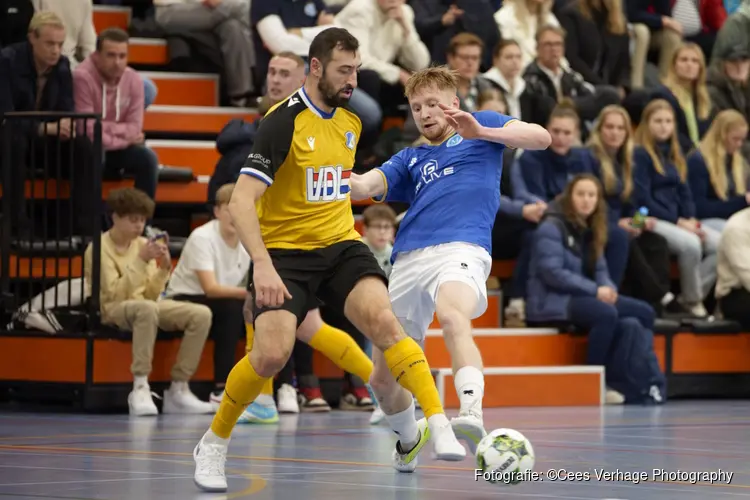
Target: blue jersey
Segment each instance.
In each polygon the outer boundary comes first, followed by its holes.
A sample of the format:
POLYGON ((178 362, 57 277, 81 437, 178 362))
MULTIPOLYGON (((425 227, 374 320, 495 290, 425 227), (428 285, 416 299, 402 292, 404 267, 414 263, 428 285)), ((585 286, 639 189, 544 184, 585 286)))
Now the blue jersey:
MULTIPOLYGON (((410 207, 400 225, 393 249, 393 261, 399 253, 451 242, 465 242, 481 246, 491 253, 491 232, 499 206, 504 145, 482 140, 465 140, 457 133, 440 144, 406 148, 395 155, 378 169, 384 177, 386 188, 384 196, 374 201, 399 202, 409 203, 410 207)), ((501 128, 515 119, 492 111, 481 111, 472 114, 480 124, 487 127, 501 128)))

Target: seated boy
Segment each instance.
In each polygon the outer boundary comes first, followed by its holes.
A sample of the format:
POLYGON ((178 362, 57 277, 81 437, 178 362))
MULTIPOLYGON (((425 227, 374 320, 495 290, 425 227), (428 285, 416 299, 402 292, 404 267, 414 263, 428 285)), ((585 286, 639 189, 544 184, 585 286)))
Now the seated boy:
MULTIPOLYGON (((189 389, 188 382, 198 366, 211 323, 212 316, 209 307, 192 303, 158 299, 170 277, 171 259, 166 243, 166 235, 148 240, 142 236, 146 221, 153 216, 154 202, 143 192, 134 188, 122 188, 110 192, 107 202, 112 214, 113 227, 101 235, 100 302, 102 322, 132 332, 132 358, 131 371, 134 377, 134 387, 128 398, 130 414, 138 416, 158 414, 148 382, 158 329, 185 332, 171 373, 172 385, 164 394, 163 413, 187 413, 191 414, 214 413, 213 406, 208 402, 200 401, 189 389)), ((85 277, 89 287, 92 282, 92 244, 85 251, 85 277)))

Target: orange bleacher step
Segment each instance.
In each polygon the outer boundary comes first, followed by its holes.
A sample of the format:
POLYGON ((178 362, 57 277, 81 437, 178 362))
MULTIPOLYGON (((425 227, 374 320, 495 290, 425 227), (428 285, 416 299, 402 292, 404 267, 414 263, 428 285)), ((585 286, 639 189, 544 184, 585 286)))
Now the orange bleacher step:
POLYGON ((93 21, 96 32, 100 33, 107 28, 116 27, 127 31, 131 20, 132 12, 129 7, 100 5, 94 5, 93 10, 93 21))
POLYGON ((220 158, 220 154, 216 149, 216 145, 214 141, 192 141, 170 140, 147 140, 146 145, 153 150, 158 156, 160 164, 179 167, 188 167, 192 169, 194 176, 198 177, 202 176, 209 177, 213 174, 217 163, 220 158))
POLYGON ((129 45, 129 63, 146 65, 161 66, 168 64, 169 60, 167 42, 163 39, 139 38, 131 38, 129 45))
MULTIPOLYGON (((533 366, 531 367, 484 367, 485 387, 483 402, 484 408, 544 406, 548 407, 571 406, 599 406, 604 404, 605 382, 604 368, 600 366, 533 366)), ((441 401, 446 409, 459 409, 459 402, 454 386, 452 369, 439 369, 436 378, 436 382, 441 401)))
POLYGON ((219 75, 211 74, 155 72, 140 72, 140 77, 151 79, 157 87, 158 91, 154 105, 202 106, 207 107, 214 107, 219 105, 219 75))
POLYGON ((228 121, 238 118, 251 122, 257 118, 257 110, 250 108, 214 107, 194 106, 171 106, 153 105, 146 110, 144 121, 144 128, 145 132, 218 134, 228 121))

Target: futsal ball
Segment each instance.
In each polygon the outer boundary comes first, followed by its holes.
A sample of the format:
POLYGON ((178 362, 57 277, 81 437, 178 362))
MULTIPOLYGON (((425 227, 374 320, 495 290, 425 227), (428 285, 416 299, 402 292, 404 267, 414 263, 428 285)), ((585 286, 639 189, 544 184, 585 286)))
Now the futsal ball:
POLYGON ((531 443, 523 434, 513 429, 501 428, 488 433, 478 444, 476 454, 477 466, 482 475, 483 479, 493 484, 504 485, 514 485, 531 479, 531 475, 535 462, 534 452, 531 443))

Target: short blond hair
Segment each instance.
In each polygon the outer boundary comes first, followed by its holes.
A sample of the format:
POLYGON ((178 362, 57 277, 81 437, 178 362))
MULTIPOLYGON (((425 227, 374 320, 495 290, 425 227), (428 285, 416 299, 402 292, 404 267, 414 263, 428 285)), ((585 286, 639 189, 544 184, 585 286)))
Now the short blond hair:
POLYGON ((408 99, 416 93, 425 88, 434 88, 441 91, 446 90, 457 91, 458 85, 458 75, 456 71, 452 70, 446 66, 434 66, 419 71, 413 74, 408 80, 405 86, 405 94, 408 99))
POLYGON ((65 26, 62 20, 55 12, 49 11, 39 11, 33 15, 28 27, 28 33, 33 33, 37 36, 39 36, 40 32, 43 27, 48 26, 64 30, 65 26))
POLYGON ((234 183, 222 185, 217 191, 215 197, 215 206, 218 207, 229 204, 235 185, 234 183))

